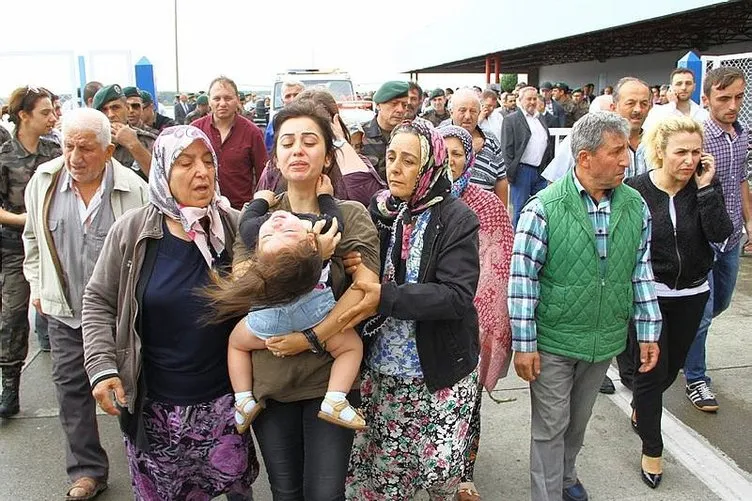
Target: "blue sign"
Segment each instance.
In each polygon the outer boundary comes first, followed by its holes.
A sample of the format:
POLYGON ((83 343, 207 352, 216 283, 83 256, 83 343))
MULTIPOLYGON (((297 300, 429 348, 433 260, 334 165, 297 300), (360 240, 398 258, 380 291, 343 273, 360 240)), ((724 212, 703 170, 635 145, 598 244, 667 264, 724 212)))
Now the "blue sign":
POLYGON ((678 67, 690 69, 694 73, 696 86, 695 85, 695 90, 691 97, 693 101, 699 104, 701 103, 701 91, 703 76, 703 66, 700 57, 692 51, 690 51, 681 58, 677 63, 677 69, 678 67))
POLYGON ((147 91, 152 95, 155 105, 156 110, 158 107, 158 102, 154 76, 154 67, 146 57, 142 57, 135 65, 136 86, 141 90, 147 91))

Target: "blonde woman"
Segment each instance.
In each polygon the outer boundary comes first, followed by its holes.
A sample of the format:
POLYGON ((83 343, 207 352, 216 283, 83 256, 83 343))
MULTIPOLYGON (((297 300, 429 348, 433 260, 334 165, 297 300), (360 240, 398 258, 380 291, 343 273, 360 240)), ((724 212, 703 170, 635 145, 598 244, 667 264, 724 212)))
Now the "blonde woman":
POLYGON ((653 489, 661 483, 663 446, 661 433, 662 394, 672 384, 684 362, 700 323, 710 290, 708 275, 713 264, 714 254, 711 243, 721 243, 732 234, 732 224, 725 209, 721 186, 715 176, 716 171, 714 157, 703 150, 703 130, 700 124, 687 117, 671 117, 658 122, 644 138, 648 161, 655 169, 627 181, 629 185, 638 190, 648 205, 652 218, 651 254, 657 294, 663 321, 659 343, 660 353, 656 367, 650 372, 637 372, 634 379, 632 425, 642 439, 642 480, 653 489))

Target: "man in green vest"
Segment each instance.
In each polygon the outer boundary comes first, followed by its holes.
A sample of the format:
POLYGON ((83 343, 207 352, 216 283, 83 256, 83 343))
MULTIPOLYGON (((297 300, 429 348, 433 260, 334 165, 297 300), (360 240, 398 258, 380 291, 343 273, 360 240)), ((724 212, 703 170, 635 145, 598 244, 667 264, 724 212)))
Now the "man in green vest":
POLYGON ((531 498, 535 501, 587 501, 588 494, 576 474, 575 463, 598 391, 611 359, 625 349, 629 321, 634 319, 640 348, 641 372, 651 371, 657 360, 661 321, 650 260, 650 214, 639 193, 622 183, 629 163, 627 142, 630 127, 625 119, 612 112, 593 112, 580 119, 573 128, 571 146, 576 163, 575 169, 533 197, 523 209, 516 230, 509 285, 509 308, 512 321, 515 370, 520 377, 531 383, 531 498))

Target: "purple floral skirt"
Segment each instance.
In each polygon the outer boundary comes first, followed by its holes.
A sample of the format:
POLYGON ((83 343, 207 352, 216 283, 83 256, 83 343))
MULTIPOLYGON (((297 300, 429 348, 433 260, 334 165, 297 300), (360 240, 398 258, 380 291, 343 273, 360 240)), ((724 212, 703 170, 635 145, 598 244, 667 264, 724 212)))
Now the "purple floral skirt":
POLYGON ((233 396, 229 394, 209 402, 188 406, 175 406, 149 400, 145 402, 143 420, 150 451, 146 452, 139 449, 125 436, 125 442, 135 500, 140 501, 205 501, 226 493, 247 493, 258 474, 259 466, 250 432, 240 436, 235 430, 234 419, 233 396))

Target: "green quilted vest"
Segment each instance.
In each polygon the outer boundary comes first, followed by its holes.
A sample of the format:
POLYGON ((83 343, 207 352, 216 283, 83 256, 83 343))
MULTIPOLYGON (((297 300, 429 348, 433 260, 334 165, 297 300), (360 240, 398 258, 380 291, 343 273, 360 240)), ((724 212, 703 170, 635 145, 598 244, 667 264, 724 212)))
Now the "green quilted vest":
POLYGON ((548 240, 546 262, 540 273, 540 300, 536 309, 537 344, 540 351, 592 362, 607 360, 623 351, 626 344, 628 323, 633 311, 633 292, 631 279, 636 263, 642 228, 642 199, 637 191, 623 184, 612 191, 607 260, 601 260, 597 250, 593 226, 584 203, 573 181, 573 177, 570 173, 537 195, 544 207, 547 224, 548 240))

